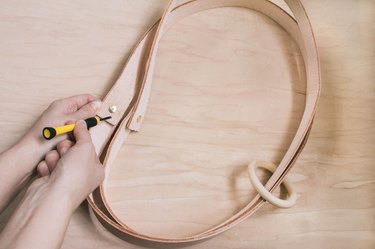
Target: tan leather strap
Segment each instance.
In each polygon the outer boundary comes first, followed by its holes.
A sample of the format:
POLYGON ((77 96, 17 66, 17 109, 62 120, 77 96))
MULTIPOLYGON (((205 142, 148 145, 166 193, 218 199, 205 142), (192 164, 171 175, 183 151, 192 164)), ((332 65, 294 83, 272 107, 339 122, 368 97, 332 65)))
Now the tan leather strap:
MULTIPOLYGON (((276 5, 266 0, 199 0, 179 1, 171 0, 162 17, 143 37, 132 52, 121 75, 103 100, 103 106, 99 113, 101 117, 110 115, 114 117, 101 125, 90 129, 93 141, 107 173, 110 171, 111 166, 128 134, 133 131, 139 131, 146 111, 152 84, 155 57, 161 37, 170 27, 181 19, 193 13, 209 9, 223 7, 239 7, 253 9, 271 18, 286 30, 298 46, 302 54, 306 70, 306 100, 305 109, 297 131, 285 155, 264 187, 268 192, 272 192, 281 183, 303 149, 309 135, 316 110, 320 89, 320 72, 318 54, 313 32, 307 15, 299 0, 285 0, 294 16, 294 18, 276 5), (109 110, 112 105, 117 106, 117 112, 111 114, 109 110)), ((161 238, 149 236, 137 232, 128 227, 115 215, 106 199, 106 180, 88 199, 93 212, 102 225, 120 238, 137 238, 149 241, 168 243, 177 243, 190 242, 205 239, 218 234, 241 222, 255 212, 265 201, 259 194, 252 201, 236 214, 227 220, 204 232, 182 238, 161 238)))

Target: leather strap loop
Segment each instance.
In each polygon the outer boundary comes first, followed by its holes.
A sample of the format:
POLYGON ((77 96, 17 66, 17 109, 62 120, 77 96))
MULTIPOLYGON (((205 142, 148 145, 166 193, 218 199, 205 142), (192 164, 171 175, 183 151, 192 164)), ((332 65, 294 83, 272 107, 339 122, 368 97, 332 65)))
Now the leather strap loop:
MULTIPOLYGON (((94 127, 90 130, 96 149, 108 174, 120 148, 131 131, 139 131, 147 108, 149 95, 151 91, 153 71, 159 43, 162 36, 171 26, 186 16, 204 10, 223 7, 239 7, 255 10, 271 18, 286 30, 298 46, 303 57, 306 71, 306 100, 305 109, 301 121, 293 139, 286 153, 270 178, 261 191, 269 193, 279 186, 301 152, 308 138, 317 106, 318 99, 320 92, 320 71, 318 54, 314 36, 307 14, 299 0, 285 0, 295 18, 268 0, 189 0, 179 1, 171 0, 161 19, 152 26, 145 34, 132 52, 121 75, 104 99, 102 108, 99 113, 101 117, 112 115, 113 117, 104 124, 94 127), (118 110, 115 114, 110 114, 108 109, 111 105, 116 105, 118 110)), ((206 231, 201 233, 181 238, 162 238, 145 235, 133 230, 116 216, 106 198, 106 181, 87 199, 92 210, 100 223, 110 231, 121 238, 127 239, 131 237, 149 241, 165 243, 182 243, 196 241, 208 238, 218 234, 236 225, 251 215, 266 202, 263 198, 273 201, 269 198, 258 195, 240 211, 225 221, 206 231)))

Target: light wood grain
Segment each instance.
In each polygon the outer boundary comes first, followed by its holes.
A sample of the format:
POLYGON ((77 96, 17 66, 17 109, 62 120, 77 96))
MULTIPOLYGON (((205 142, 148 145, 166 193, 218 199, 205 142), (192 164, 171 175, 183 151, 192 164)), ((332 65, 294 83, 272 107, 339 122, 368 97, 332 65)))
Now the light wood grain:
MULTIPOLYGON (((181 236, 200 231, 219 222, 241 208, 255 194, 246 176, 246 166, 250 160, 263 159, 276 162, 281 159, 295 131, 302 113, 305 95, 303 64, 298 50, 287 34, 275 23, 258 13, 236 8, 225 8, 199 13, 185 19, 171 29, 161 41, 149 108, 141 133, 131 135, 123 147, 109 177, 107 193, 111 205, 121 219, 133 228, 151 235, 181 236)), ((304 3, 312 22, 321 55, 323 87, 319 109, 308 144, 289 175, 298 192, 298 202, 294 208, 287 210, 276 209, 267 204, 253 216, 238 226, 212 239, 190 247, 202 248, 375 248, 375 188, 375 137, 374 132, 375 118, 375 2, 370 0, 354 1, 308 1, 304 3)), ((88 92, 103 97, 118 75, 129 52, 140 36, 160 14, 167 1, 128 0, 107 2, 104 6, 100 1, 73 1, 55 2, 18 0, 1 2, 0 7, 0 110, 2 138, 0 149, 5 149, 18 139, 52 100, 79 93, 88 92)), ((140 248, 99 232, 93 226, 87 212, 87 208, 84 204, 74 215, 62 248, 140 248)), ((2 226, 15 206, 11 206, 1 217, 2 226)))

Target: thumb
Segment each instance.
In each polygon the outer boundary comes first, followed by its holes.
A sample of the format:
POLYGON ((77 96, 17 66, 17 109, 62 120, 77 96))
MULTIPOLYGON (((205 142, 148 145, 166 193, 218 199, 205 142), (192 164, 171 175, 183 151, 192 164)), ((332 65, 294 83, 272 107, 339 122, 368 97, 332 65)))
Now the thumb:
POLYGON ((91 141, 91 137, 89 131, 88 131, 86 122, 83 120, 79 120, 76 124, 76 125, 73 132, 76 140, 76 142, 81 142, 79 141, 86 142, 91 141))
POLYGON ((84 105, 73 114, 73 116, 76 120, 81 119, 89 118, 90 117, 95 116, 95 115, 99 110, 102 104, 101 100, 97 99, 97 100, 90 102, 84 105))

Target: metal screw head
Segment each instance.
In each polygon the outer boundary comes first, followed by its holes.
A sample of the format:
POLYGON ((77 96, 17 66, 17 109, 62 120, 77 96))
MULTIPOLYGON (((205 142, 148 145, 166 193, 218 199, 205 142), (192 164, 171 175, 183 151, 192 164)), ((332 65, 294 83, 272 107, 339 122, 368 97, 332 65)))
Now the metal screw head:
POLYGON ((117 106, 116 105, 113 105, 109 106, 109 112, 111 113, 115 113, 117 110, 117 106))

